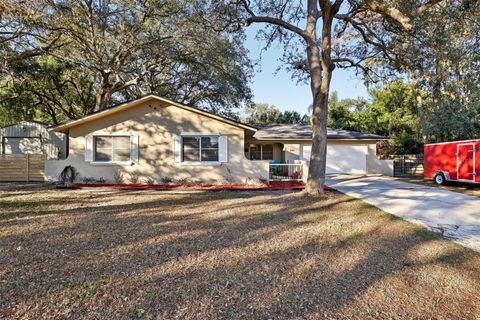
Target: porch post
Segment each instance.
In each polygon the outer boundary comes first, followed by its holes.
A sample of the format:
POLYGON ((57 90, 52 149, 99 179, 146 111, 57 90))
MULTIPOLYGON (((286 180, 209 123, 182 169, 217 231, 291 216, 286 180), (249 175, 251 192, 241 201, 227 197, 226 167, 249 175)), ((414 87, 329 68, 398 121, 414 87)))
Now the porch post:
POLYGON ((303 183, 305 183, 307 182, 309 167, 309 161, 307 160, 301 160, 302 168, 302 179, 303 183))

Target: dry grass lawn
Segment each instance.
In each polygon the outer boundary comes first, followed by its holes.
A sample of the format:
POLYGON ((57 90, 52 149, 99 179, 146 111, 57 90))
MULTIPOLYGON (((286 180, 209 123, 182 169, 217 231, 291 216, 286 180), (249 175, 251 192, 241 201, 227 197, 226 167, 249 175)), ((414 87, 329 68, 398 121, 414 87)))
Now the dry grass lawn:
POLYGON ((442 239, 428 232, 339 193, 330 193, 323 199, 305 198, 300 193, 284 192, 229 192, 171 193, 152 191, 28 190, 0 191, 0 319, 7 319, 174 319, 480 319, 480 257, 471 251, 442 239))

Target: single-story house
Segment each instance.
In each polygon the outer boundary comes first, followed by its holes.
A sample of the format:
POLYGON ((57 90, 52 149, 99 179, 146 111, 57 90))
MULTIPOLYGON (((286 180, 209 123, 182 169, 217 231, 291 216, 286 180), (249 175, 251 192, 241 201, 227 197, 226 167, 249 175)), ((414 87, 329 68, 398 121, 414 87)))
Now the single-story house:
MULTIPOLYGON (((125 176, 134 175, 157 183, 177 179, 197 183, 238 183, 266 179, 305 179, 308 166, 311 138, 311 129, 309 125, 281 125, 255 126, 242 123, 150 94, 139 99, 121 104, 93 114, 51 128, 50 130, 68 135, 67 159, 46 161, 46 178, 56 181, 64 167, 70 165, 75 167, 82 178, 103 179, 112 183, 119 172, 125 176)), ((328 136, 327 173, 377 173, 390 174, 390 163, 384 163, 376 158, 376 141, 386 139, 381 136, 341 130, 330 130, 328 136)))

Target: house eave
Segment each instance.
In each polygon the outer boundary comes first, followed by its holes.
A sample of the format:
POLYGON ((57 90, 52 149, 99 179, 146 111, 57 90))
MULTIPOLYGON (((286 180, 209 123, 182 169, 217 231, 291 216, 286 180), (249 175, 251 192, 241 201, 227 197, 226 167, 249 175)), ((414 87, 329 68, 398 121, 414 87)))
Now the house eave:
MULTIPOLYGON (((277 137, 273 137, 259 138, 255 137, 249 140, 254 141, 310 141, 313 139, 309 138, 289 138, 277 137)), ((342 141, 381 141, 388 140, 388 138, 337 138, 333 138, 327 137, 327 140, 342 141)))
POLYGON ((68 133, 69 129, 99 119, 103 118, 108 116, 140 105, 150 100, 155 100, 168 105, 172 105, 180 108, 186 110, 209 117, 216 120, 238 127, 248 130, 256 132, 257 129, 248 125, 226 118, 195 108, 191 107, 154 95, 147 95, 147 96, 131 101, 119 105, 99 112, 88 115, 79 119, 55 126, 49 128, 50 131, 68 133))

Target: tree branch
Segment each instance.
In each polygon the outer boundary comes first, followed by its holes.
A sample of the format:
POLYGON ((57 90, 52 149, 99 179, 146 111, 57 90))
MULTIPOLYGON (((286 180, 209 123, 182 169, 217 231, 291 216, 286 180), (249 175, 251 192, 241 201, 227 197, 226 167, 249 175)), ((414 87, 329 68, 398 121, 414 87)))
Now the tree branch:
POLYGON ((253 23, 269 23, 278 26, 295 33, 299 35, 306 40, 308 40, 308 37, 304 30, 285 21, 281 19, 267 16, 257 16, 250 7, 246 0, 241 0, 245 9, 250 16, 244 21, 244 25, 247 27, 253 23))
POLYGON ((403 13, 398 9, 386 4, 375 1, 369 0, 364 0, 368 8, 373 11, 387 16, 394 20, 402 26, 405 30, 410 31, 413 27, 412 23, 412 19, 416 18, 435 5, 443 1, 444 0, 431 0, 424 4, 419 7, 408 16, 403 13))
POLYGON ((415 18, 419 16, 432 7, 437 4, 443 1, 444 0, 431 0, 429 1, 418 8, 413 12, 412 17, 415 18))

